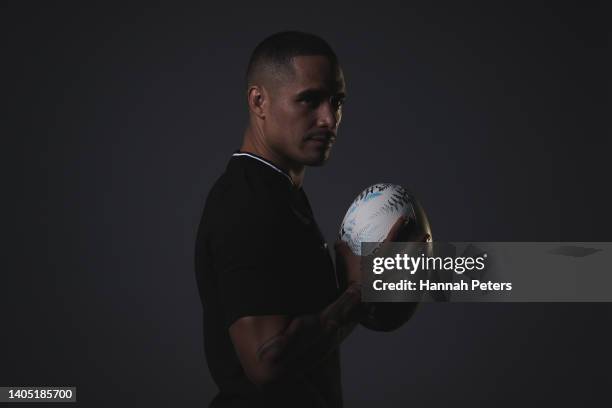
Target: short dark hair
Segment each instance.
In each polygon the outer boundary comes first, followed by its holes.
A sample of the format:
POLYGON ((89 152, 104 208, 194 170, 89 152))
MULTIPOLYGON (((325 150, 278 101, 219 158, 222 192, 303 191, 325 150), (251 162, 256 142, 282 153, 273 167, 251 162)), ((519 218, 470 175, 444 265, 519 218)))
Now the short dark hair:
POLYGON ((321 38, 313 34, 296 31, 285 31, 271 35, 258 44, 251 55, 246 74, 246 79, 247 87, 253 84, 262 73, 273 72, 277 74, 282 73, 292 73, 291 58, 298 56, 307 56, 320 55, 328 57, 333 64, 338 64, 337 56, 327 42, 321 38))

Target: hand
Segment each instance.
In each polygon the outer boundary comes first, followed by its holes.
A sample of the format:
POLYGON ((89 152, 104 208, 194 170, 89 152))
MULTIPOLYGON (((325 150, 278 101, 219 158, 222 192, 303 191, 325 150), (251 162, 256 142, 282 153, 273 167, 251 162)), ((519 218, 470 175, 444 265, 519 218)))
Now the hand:
MULTIPOLYGON (((336 263, 337 271, 341 289, 344 289, 356 283, 360 285, 362 281, 361 274, 361 256, 354 254, 346 242, 340 240, 335 243, 336 263)), ((404 224, 406 217, 402 216, 392 226, 383 243, 396 241, 400 237, 403 230, 408 229, 404 224)), ((426 243, 426 239, 429 239, 429 235, 422 238, 426 243)))
MULTIPOLYGON (((395 239, 391 239, 390 241, 395 242, 424 242, 422 243, 432 242, 432 238, 430 234, 426 232, 421 228, 417 228, 414 218, 409 218, 407 223, 400 225, 395 233, 395 239)), ((397 223, 393 225, 396 227, 397 223)))
POLYGON ((335 242, 336 266, 336 271, 341 290, 344 290, 355 283, 361 283, 361 272, 360 274, 361 257, 353 253, 352 251, 346 242, 340 240, 335 242))

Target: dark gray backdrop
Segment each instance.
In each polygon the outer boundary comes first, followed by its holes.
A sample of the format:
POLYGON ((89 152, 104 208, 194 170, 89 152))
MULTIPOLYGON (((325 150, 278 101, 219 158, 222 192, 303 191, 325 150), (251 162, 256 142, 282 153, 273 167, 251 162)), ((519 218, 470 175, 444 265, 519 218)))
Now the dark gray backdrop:
MULTIPOLYGON (((366 7, 335 4, 279 4, 262 8, 234 4, 136 8, 45 6, 2 9, 6 107, 3 122, 5 231, 0 362, 0 385, 76 385, 81 406, 204 406, 215 393, 202 351, 201 312, 192 265, 195 232, 205 196, 240 141, 246 118, 242 77, 250 51, 262 37, 283 29, 309 30, 326 38, 336 50, 345 70, 349 96, 337 143, 328 166, 307 171, 305 187, 323 231, 332 243, 345 210, 358 192, 376 181, 408 185, 420 198, 431 219, 435 240, 457 241, 611 241, 609 207, 609 119, 610 25, 601 7, 576 5, 459 7, 410 5, 399 7, 377 2, 366 7)), ((344 391, 348 407, 383 406, 583 405, 609 401, 611 324, 609 304, 426 304, 408 325, 391 335, 358 330, 343 346, 344 391)))

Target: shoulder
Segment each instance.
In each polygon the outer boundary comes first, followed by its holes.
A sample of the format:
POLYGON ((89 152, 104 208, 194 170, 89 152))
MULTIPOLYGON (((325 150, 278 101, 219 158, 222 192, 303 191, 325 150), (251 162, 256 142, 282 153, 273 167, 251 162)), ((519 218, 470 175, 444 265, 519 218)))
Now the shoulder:
POLYGON ((212 239, 224 239, 227 235, 235 237, 241 235, 245 237, 257 231, 258 235, 268 231, 271 235, 274 230, 282 226, 290 211, 287 200, 276 188, 255 175, 249 172, 247 168, 233 167, 230 171, 226 171, 215 183, 211 189, 206 200, 200 224, 200 233, 207 235, 212 239))
POLYGON ((283 201, 277 190, 264 180, 251 172, 247 167, 236 166, 227 170, 215 183, 211 189, 206 200, 204 216, 226 216, 230 215, 247 217, 249 214, 260 213, 275 213, 282 205, 283 201))

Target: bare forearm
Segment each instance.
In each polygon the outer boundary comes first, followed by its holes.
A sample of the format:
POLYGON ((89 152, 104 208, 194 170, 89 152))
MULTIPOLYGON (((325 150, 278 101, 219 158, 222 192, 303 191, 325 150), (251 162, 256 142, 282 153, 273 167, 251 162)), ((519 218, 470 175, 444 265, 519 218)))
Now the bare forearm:
POLYGON ((344 339, 349 335, 364 314, 361 298, 361 291, 359 286, 351 286, 336 301, 331 304, 318 315, 305 315, 294 318, 284 332, 266 341, 257 351, 257 361, 264 367, 269 379, 280 378, 287 375, 299 375, 320 362, 339 346, 344 339))

